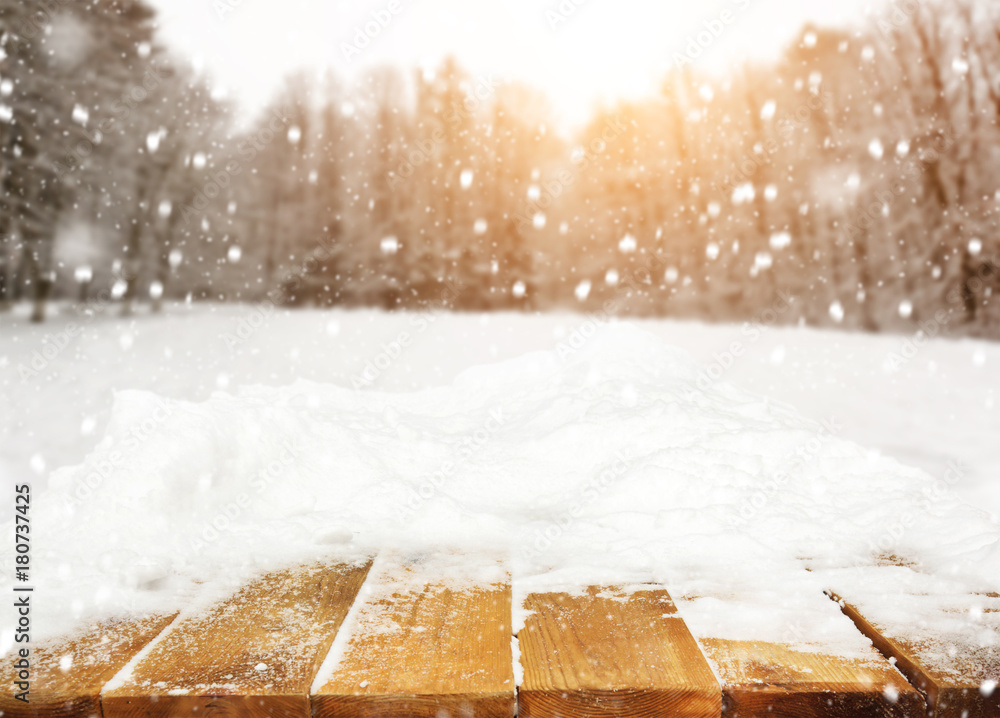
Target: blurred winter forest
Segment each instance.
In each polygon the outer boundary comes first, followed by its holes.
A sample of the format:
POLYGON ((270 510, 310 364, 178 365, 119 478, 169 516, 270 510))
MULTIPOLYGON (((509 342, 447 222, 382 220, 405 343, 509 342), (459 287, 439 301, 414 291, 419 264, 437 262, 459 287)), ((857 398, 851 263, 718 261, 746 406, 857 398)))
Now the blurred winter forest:
POLYGON ((0 305, 32 301, 39 321, 49 300, 79 302, 85 311, 130 311, 147 302, 155 312, 165 300, 266 301, 285 306, 321 305, 547 311, 555 309, 739 321, 758 319, 879 331, 912 331, 931 322, 953 334, 1000 337, 1000 233, 1000 4, 972 0, 901 2, 848 32, 807 26, 775 63, 737 66, 725 76, 707 74, 680 49, 658 95, 597 111, 585 128, 571 132, 554 121, 544 96, 531 88, 468 73, 452 59, 431 71, 386 67, 350 81, 309 69, 290 77, 267 111, 252 119, 211 89, 213 83, 156 38, 154 10, 139 0, 0 0, 0 182, 0 305))

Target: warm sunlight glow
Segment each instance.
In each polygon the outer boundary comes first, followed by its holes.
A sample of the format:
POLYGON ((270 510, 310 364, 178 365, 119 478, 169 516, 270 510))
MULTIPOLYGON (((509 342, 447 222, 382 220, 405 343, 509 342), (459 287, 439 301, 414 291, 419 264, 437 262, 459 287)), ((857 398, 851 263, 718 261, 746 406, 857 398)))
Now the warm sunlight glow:
POLYGON ((699 68, 715 70, 740 57, 772 58, 806 21, 844 24, 862 16, 867 1, 822 2, 818 0, 716 0, 712 2, 650 2, 646 0, 513 0, 502 2, 469 2, 465 0, 372 0, 321 3, 305 0, 155 0, 163 15, 162 24, 171 41, 199 58, 216 79, 253 108, 260 107, 273 94, 289 71, 302 67, 332 66, 343 76, 354 76, 358 70, 384 64, 434 67, 445 55, 455 55, 474 73, 519 80, 544 90, 560 117, 576 124, 584 120, 596 103, 648 95, 670 67, 688 60, 699 68))

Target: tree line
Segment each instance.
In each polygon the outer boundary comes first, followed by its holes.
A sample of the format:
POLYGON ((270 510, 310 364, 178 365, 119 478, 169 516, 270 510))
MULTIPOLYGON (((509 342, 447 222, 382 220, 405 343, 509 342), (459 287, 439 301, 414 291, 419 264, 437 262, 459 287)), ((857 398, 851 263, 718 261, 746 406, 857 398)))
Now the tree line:
POLYGON ((138 0, 101 0, 86 5, 48 0, 40 13, 10 0, 0 0, 3 52, 0 69, 3 204, 0 208, 0 302, 32 299, 39 319, 50 296, 113 304, 128 313, 141 300, 159 309, 164 298, 301 305, 541 311, 560 310, 749 321, 789 297, 781 322, 882 331, 911 331, 932 322, 942 332, 996 337, 1000 332, 1000 240, 995 232, 1000 179, 1000 7, 968 0, 896 3, 850 31, 808 26, 774 62, 740 65, 721 77, 681 58, 653 97, 602 108, 576 133, 560 128, 542 92, 470 73, 451 58, 431 72, 379 67, 348 83, 333 74, 295 73, 260 116, 250 123, 197 73, 156 42, 153 10, 138 0))

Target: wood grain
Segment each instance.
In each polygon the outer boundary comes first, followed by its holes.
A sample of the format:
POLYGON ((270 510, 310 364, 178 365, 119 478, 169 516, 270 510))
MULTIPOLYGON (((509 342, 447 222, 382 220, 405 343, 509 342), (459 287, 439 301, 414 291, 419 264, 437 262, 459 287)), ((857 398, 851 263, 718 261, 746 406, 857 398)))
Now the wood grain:
MULTIPOLYGON (((175 614, 153 616, 137 619, 123 619, 101 622, 78 632, 74 636, 30 645, 31 683, 28 703, 13 699, 16 692, 14 658, 7 655, 0 668, 4 693, 0 696, 0 711, 5 718, 89 718, 101 716, 100 692, 103 686, 173 620, 175 614)), ((24 645, 15 643, 15 650, 24 645)))
POLYGON ((369 564, 361 566, 309 566, 269 574, 247 585, 232 596, 195 615, 182 616, 169 632, 139 661, 123 684, 103 693, 104 718, 166 718, 177 715, 309 718, 309 687, 369 570, 369 564))
POLYGON ((853 660, 820 652, 805 652, 777 643, 702 639, 700 643, 723 678, 724 710, 726 718, 753 718, 778 715, 793 718, 812 716, 826 716, 847 718, 904 717, 922 718, 926 713, 926 705, 920 694, 908 684, 892 666, 876 654, 869 659, 853 660))
MULTIPOLYGON (((356 623, 330 678, 312 695, 313 718, 402 718, 406 717, 425 718, 509 718, 515 713, 515 691, 511 645, 511 590, 508 578, 501 583, 458 585, 436 581, 432 574, 425 579, 380 591, 375 580, 366 601, 356 609, 356 623)), ((411 565, 400 570, 420 574, 420 565, 411 565)))
POLYGON ((987 620, 979 622, 980 637, 991 632, 995 635, 993 644, 974 649, 962 648, 961 643, 967 643, 970 636, 940 635, 933 639, 911 640, 894 636, 885 626, 869 621, 858 608, 831 592, 831 597, 840 603, 842 610, 873 643, 882 654, 894 660, 897 667, 926 697, 930 716, 937 718, 1000 718, 1000 615, 1000 598, 993 594, 979 596, 984 605, 982 612, 987 620))
POLYGON ((519 690, 519 713, 526 718, 602 718, 612 716, 677 716, 681 718, 706 718, 720 716, 722 690, 667 592, 656 587, 627 594, 615 588, 590 587, 583 596, 560 593, 529 594, 524 607, 531 612, 518 636, 525 678, 519 690))

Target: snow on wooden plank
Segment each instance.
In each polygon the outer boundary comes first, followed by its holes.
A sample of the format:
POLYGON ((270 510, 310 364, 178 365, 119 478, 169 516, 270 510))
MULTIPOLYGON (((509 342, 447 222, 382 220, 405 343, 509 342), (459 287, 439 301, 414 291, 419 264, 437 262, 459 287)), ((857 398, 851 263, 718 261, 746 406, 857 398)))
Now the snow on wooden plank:
POLYGON ((677 616, 669 593, 655 586, 635 591, 590 587, 583 596, 560 593, 536 593, 527 595, 524 608, 529 612, 523 629, 517 634, 524 676, 519 695, 520 714, 528 718, 600 718, 614 716, 677 716, 683 718, 707 718, 721 715, 721 688, 682 619, 677 616))
POLYGON ((866 569, 867 581, 854 581, 849 591, 841 594, 831 591, 830 596, 839 602, 843 611, 885 656, 890 657, 903 674, 925 695, 932 715, 938 718, 1000 718, 1000 594, 968 592, 953 581, 925 575, 904 566, 881 566, 866 569))
POLYGON ((314 685, 312 700, 314 718, 416 717, 509 718, 515 713, 515 689, 511 643, 511 588, 508 574, 493 562, 480 562, 473 575, 459 577, 436 559, 391 557, 380 557, 373 573, 314 685))
POLYGON ((728 718, 753 718, 769 716, 827 716, 833 718, 896 718, 924 716, 927 708, 924 699, 827 598, 812 574, 789 572, 771 586, 766 578, 754 577, 752 572, 735 569, 703 582, 699 595, 679 597, 678 608, 722 683, 724 715, 728 718))
POLYGON ((926 713, 926 705, 919 693, 906 683, 888 663, 880 664, 875 661, 851 659, 796 649, 788 645, 753 641, 733 641, 718 639, 702 639, 701 644, 721 675, 724 686, 724 707, 727 718, 754 718, 774 715, 793 716, 823 716, 848 718, 903 717, 922 718, 926 713))
POLYGON ((112 681, 103 694, 104 718, 166 718, 177 715, 211 715, 309 718, 309 687, 369 571, 370 564, 362 565, 309 566, 268 574, 248 584, 231 596, 202 610, 187 611, 151 649, 112 681))
POLYGON ((101 716, 100 693, 103 686, 173 620, 176 614, 151 616, 139 619, 124 619, 105 621, 91 626, 70 637, 30 645, 27 703, 15 698, 25 690, 25 685, 18 686, 20 668, 15 662, 22 658, 17 651, 26 644, 15 644, 13 651, 3 662, 2 673, 3 692, 0 696, 0 711, 5 718, 89 718, 101 716))

